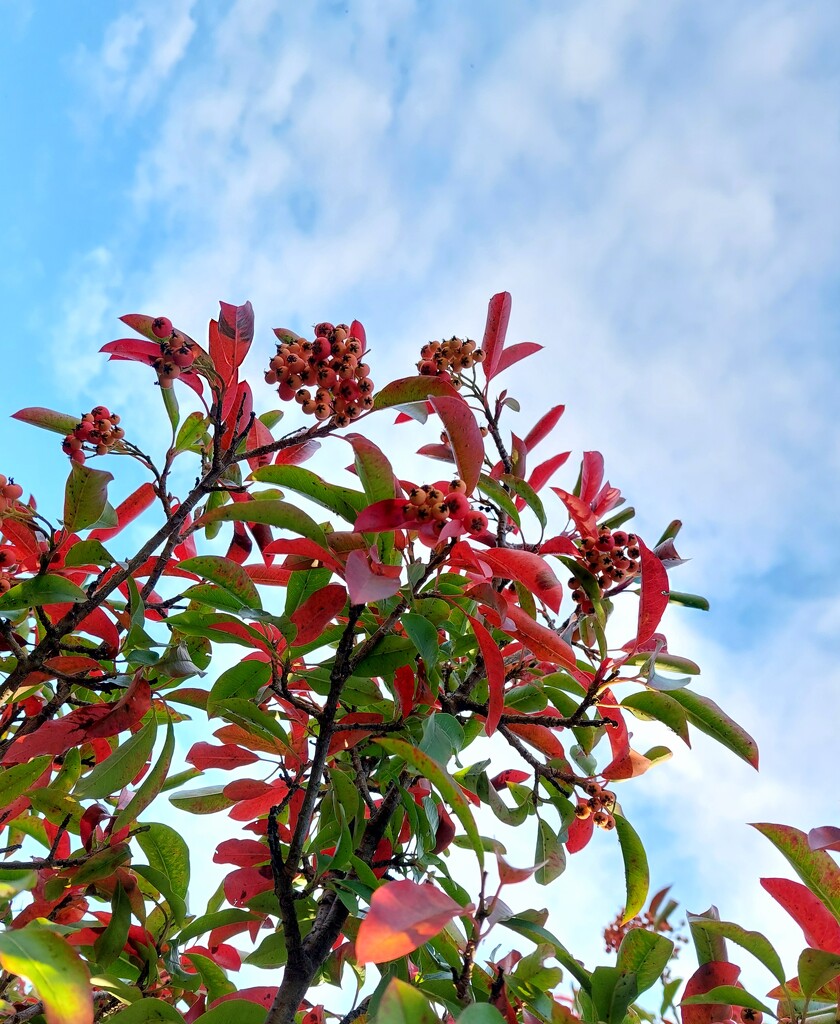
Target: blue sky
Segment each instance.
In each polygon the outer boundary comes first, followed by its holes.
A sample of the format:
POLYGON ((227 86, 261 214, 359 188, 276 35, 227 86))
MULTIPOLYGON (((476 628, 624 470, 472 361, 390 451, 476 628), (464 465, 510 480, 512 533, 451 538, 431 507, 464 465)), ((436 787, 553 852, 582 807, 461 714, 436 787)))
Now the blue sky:
MULTIPOLYGON (((716 901, 723 916, 789 936, 790 929, 756 884, 759 873, 784 874, 783 862, 743 821, 785 821, 804 828, 840 820, 833 778, 840 677, 833 657, 840 617, 834 558, 840 454, 836 424, 840 143, 840 8, 830 0, 752 0, 734 5, 655 0, 446 4, 406 0, 289 5, 271 0, 146 0, 105 5, 50 5, 0 0, 0 123, 2 130, 4 369, 7 411, 36 403, 76 412, 101 401, 123 409, 128 423, 154 444, 159 399, 140 368, 106 363, 96 349, 120 334, 116 318, 126 311, 164 313, 198 337, 219 300, 253 301, 265 346, 251 364, 255 377, 271 346, 268 328, 358 317, 367 325, 377 381, 407 372, 422 341, 447 333, 478 334, 492 292, 513 292, 512 338, 541 342, 547 351, 509 376, 529 423, 548 404, 567 403, 557 447, 604 451, 610 477, 639 509, 639 533, 652 539, 675 516, 686 522, 679 548, 693 560, 673 577, 674 587, 706 593, 713 612, 671 614, 672 646, 704 665, 703 688, 752 729, 763 750, 760 777, 703 742, 626 790, 625 805, 651 840, 656 878, 694 911, 716 901)), ((5 472, 36 492, 44 509, 61 493, 64 465, 52 437, 0 420, 5 472)), ((551 891, 571 929, 610 917, 621 898, 586 883, 614 860, 604 843, 551 891)), ((582 929, 578 946, 598 950, 582 929)))

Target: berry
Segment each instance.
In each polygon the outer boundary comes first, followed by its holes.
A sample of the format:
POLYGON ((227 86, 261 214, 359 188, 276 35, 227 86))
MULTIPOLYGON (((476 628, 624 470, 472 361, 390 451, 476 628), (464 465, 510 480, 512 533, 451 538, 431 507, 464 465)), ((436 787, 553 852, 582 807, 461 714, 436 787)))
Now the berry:
POLYGON ((23 494, 23 488, 19 485, 10 480, 6 485, 2 487, 2 493, 5 498, 10 501, 15 501, 20 499, 23 494))
POLYGON ((468 499, 464 493, 459 491, 451 491, 445 498, 445 502, 452 517, 456 519, 462 519, 471 511, 468 499))
POLYGON ((173 323, 168 317, 158 317, 152 322, 151 329, 153 334, 158 338, 163 340, 171 337, 173 333, 173 323))
POLYGON ((486 530, 488 522, 486 515, 479 511, 473 511, 466 515, 462 520, 468 532, 473 536, 477 536, 486 530))

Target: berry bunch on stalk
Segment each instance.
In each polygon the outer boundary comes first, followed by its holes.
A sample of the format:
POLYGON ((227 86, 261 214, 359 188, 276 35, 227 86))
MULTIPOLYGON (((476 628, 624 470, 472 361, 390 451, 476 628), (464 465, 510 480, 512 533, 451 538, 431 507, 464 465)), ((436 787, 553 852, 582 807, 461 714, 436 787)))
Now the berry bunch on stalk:
POLYGON ((106 455, 124 438, 125 432, 120 425, 120 416, 101 405, 97 405, 89 412, 84 414, 71 432, 66 435, 62 443, 62 449, 75 464, 84 465, 87 454, 106 455))

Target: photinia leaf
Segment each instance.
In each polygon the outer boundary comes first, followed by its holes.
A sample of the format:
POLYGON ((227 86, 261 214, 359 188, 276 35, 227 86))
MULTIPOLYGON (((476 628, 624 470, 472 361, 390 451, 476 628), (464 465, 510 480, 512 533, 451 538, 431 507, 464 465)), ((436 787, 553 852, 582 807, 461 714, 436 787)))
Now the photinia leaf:
MULTIPOLYGON (((368 556, 362 550, 356 549, 349 553, 345 567, 345 579, 351 605, 362 605, 393 596, 400 591, 401 583, 399 576, 377 572, 368 556)), ((399 567, 382 566, 383 569, 397 569, 399 573, 399 567)))
POLYGON ((66 483, 63 520, 65 529, 71 533, 93 526, 100 520, 106 507, 108 483, 113 480, 113 474, 71 462, 71 469, 66 483))
MULTIPOLYGON (((748 1008, 775 1016, 770 1008, 760 1000, 742 988, 735 985, 720 985, 708 990, 707 992, 683 998, 681 1005, 686 1006, 708 1005, 713 1004, 748 1008), (728 1004, 720 1002, 728 999, 728 1004)), ((683 1010, 683 1018, 685 1023, 685 1015, 683 1010)))
POLYGON ((73 582, 57 575, 46 574, 17 584, 0 597, 0 612, 22 610, 26 608, 42 607, 48 604, 64 604, 68 602, 76 604, 87 600, 87 594, 73 582))
POLYGON ((117 815, 114 825, 115 830, 134 821, 151 803, 160 792, 166 779, 174 751, 175 744, 173 724, 171 720, 167 723, 167 732, 163 747, 156 763, 142 781, 127 804, 117 815))
POLYGON ((373 503, 362 510, 354 520, 354 530, 358 532, 377 532, 393 530, 407 525, 410 521, 406 512, 406 499, 387 498, 373 503))
POLYGON ((184 1024, 184 1017, 169 1003, 159 998, 146 997, 138 1000, 130 1005, 123 1008, 107 1019, 114 1024, 159 1024, 184 1024))
POLYGON ((104 797, 117 793, 137 775, 151 755, 157 732, 157 722, 153 715, 145 726, 123 743, 118 745, 114 752, 103 761, 99 762, 88 774, 82 777, 75 787, 73 794, 79 800, 104 797))
POLYGON ((253 339, 254 331, 254 316, 252 304, 248 301, 242 305, 235 305, 220 301, 219 330, 219 336, 224 346, 226 359, 234 371, 241 365, 247 354, 253 339))
POLYGON ((463 825, 481 868, 484 863, 484 853, 482 841, 469 806, 458 785, 443 767, 414 746, 402 740, 378 737, 375 742, 387 751, 401 758, 414 767, 435 786, 440 795, 444 798, 463 825))
POLYGON ((484 459, 484 442, 475 415, 466 402, 459 396, 454 398, 438 396, 430 400, 446 431, 459 475, 465 482, 468 496, 474 491, 480 478, 484 459))
POLYGON ((398 486, 391 464, 379 447, 361 434, 347 434, 343 438, 350 443, 354 452, 356 471, 364 489, 365 494, 370 502, 376 502, 385 499, 397 497, 399 493, 398 486))
POLYGON ((260 759, 253 752, 235 744, 224 744, 220 746, 201 741, 193 744, 185 760, 201 771, 207 770, 212 768, 228 770, 254 763, 260 759))
POLYGON ((639 539, 641 574, 641 591, 636 644, 645 644, 656 631, 668 604, 670 591, 667 573, 661 560, 639 539))
MULTIPOLYGON (((595 515, 590 506, 578 497, 560 488, 552 487, 551 489, 561 500, 565 506, 570 517, 575 524, 581 537, 597 537, 597 525, 595 515)), ((536 486, 532 480, 532 485, 537 490, 536 486)))
POLYGON ((759 932, 747 930, 735 923, 709 919, 702 916, 691 916, 690 921, 692 931, 698 928, 713 935, 728 939, 746 949, 768 969, 780 983, 785 983, 785 973, 779 955, 766 937, 759 932))
POLYGON ((265 1002, 261 1000, 257 1001, 240 998, 243 990, 233 993, 229 996, 224 996, 220 1002, 202 1015, 200 1019, 201 1024, 265 1024, 265 1009, 272 1004, 276 988, 266 987, 271 993, 271 999, 265 1002))
POLYGON ((514 624, 516 637, 540 660, 544 660, 576 670, 576 659, 572 649, 558 634, 537 622, 516 605, 511 605, 506 612, 514 624))
POLYGON ((557 405, 544 414, 532 428, 524 438, 525 446, 529 452, 541 441, 550 434, 559 421, 565 410, 565 405, 557 405))
POLYGON ((263 608, 256 588, 247 573, 240 565, 228 558, 214 555, 203 555, 181 561, 178 566, 185 571, 194 573, 234 594, 246 607, 257 609, 263 608))
POLYGON ((725 986, 734 986, 740 973, 740 968, 728 962, 718 961, 711 961, 702 965, 687 981, 683 995, 682 1008, 682 1024, 711 1024, 715 1022, 728 1020, 731 1016, 731 1003, 710 1003, 696 1006, 687 1001, 696 996, 702 996, 712 990, 725 986))
POLYGON ((433 938, 455 917, 472 911, 472 905, 462 907, 442 891, 431 884, 421 884, 405 879, 382 884, 372 895, 369 910, 359 927, 355 943, 356 956, 359 963, 383 963, 406 955, 433 938))
POLYGON ((673 953, 675 945, 673 941, 660 934, 656 934, 643 928, 633 928, 626 933, 619 948, 616 966, 621 971, 635 974, 639 994, 649 989, 659 980, 673 953))
POLYGON ((276 499, 255 499, 255 500, 226 505, 207 512, 198 519, 194 525, 201 526, 215 522, 241 521, 248 523, 258 523, 285 529, 300 536, 308 538, 327 548, 324 531, 311 517, 295 506, 276 499))
POLYGON ((761 878, 760 884, 790 915, 802 929, 806 941, 809 946, 817 948, 836 954, 840 954, 840 924, 823 902, 809 887, 793 880, 781 878, 761 878))
POLYGON ((3 770, 0 774, 0 809, 4 809, 33 786, 50 766, 53 759, 51 755, 37 757, 27 763, 18 764, 3 770))
POLYGON ((374 397, 373 409, 378 410, 422 402, 433 396, 456 397, 458 393, 449 382, 442 378, 430 376, 414 376, 393 381, 383 387, 374 397))
POLYGON ((496 367, 495 374, 499 374, 516 363, 542 350, 544 346, 531 342, 522 342, 513 345, 503 351, 499 359, 496 367))
POLYGON ((759 756, 757 745, 750 735, 724 712, 715 702, 688 689, 681 688, 668 690, 668 696, 682 706, 690 723, 700 730, 713 738, 757 769, 759 756))
POLYGON ((24 978, 32 985, 37 995, 43 1001, 46 1024, 93 1024, 94 1016, 92 992, 88 970, 73 948, 59 935, 39 925, 29 924, 22 928, 0 931, 0 964, 10 975, 24 978))
POLYGON ((503 352, 505 339, 511 310, 511 295, 506 291, 493 296, 489 302, 487 318, 482 346, 485 356, 482 366, 488 383, 498 371, 498 366, 503 352))
POLYGON ((347 602, 347 590, 341 584, 331 583, 311 594, 291 616, 291 621, 297 626, 297 634, 289 646, 300 647, 310 643, 321 635, 326 627, 344 608, 347 602))
POLYGON ((15 413, 10 417, 18 420, 65 436, 73 431, 79 422, 78 417, 41 407, 30 407, 22 409, 15 413))
POLYGON ((489 694, 487 718, 485 724, 485 734, 491 736, 497 729, 504 706, 505 662, 501 651, 487 628, 474 617, 466 615, 475 634, 487 677, 489 694))
POLYGON ((824 826, 811 829, 808 834, 808 844, 811 850, 840 850, 840 828, 829 826, 824 826))
POLYGON ((636 717, 642 720, 653 720, 660 721, 674 732, 690 747, 690 742, 686 712, 680 704, 664 693, 649 690, 631 694, 622 700, 621 707, 627 709, 636 717))
POLYGON ((230 808, 236 802, 224 793, 225 786, 211 786, 194 790, 182 791, 169 796, 169 800, 176 808, 195 814, 209 814, 230 808))
POLYGON ((627 820, 619 814, 614 814, 616 828, 624 864, 626 891, 626 904, 621 922, 626 923, 640 913, 647 899, 649 888, 649 872, 647 858, 644 847, 638 835, 627 820))
POLYGON ((364 494, 352 489, 331 484, 310 470, 294 465, 275 465, 258 468, 251 475, 253 479, 295 491, 306 496, 319 505, 335 513, 352 524, 361 510, 366 506, 367 500, 364 494))
POLYGON ((546 561, 539 555, 522 550, 498 548, 483 551, 480 556, 481 561, 486 562, 491 568, 495 577, 517 580, 525 585, 535 598, 543 602, 554 612, 558 614, 562 598, 562 585, 546 561))
POLYGON ((540 885, 548 885, 558 877, 565 870, 566 864, 565 850, 556 832, 541 818, 538 822, 538 827, 535 854, 535 881, 540 885))
POLYGON ((426 998, 418 989, 394 976, 388 984, 379 1002, 375 1018, 385 1024, 435 1024, 439 1021, 438 1016, 426 998))
POLYGON ((817 991, 840 975, 840 955, 836 952, 831 952, 821 949, 808 948, 802 951, 798 960, 797 975, 802 991, 806 998, 810 998, 817 991))
POLYGON ((150 507, 155 500, 155 489, 147 479, 122 502, 117 507, 117 525, 109 529, 94 529, 90 531, 90 540, 103 541, 109 541, 114 537, 140 514, 150 507))

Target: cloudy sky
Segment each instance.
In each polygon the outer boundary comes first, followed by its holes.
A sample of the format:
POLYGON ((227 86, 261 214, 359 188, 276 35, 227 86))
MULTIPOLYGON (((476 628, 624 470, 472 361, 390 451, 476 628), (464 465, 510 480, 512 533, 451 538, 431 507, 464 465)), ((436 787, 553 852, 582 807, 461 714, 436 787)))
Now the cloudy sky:
MULTIPOLYGON (((703 664, 702 687, 753 731, 763 752, 760 776, 703 741, 628 788, 624 807, 649 841, 655 878, 695 912, 715 902, 724 917, 769 930, 793 966, 800 940, 758 885, 759 874, 784 875, 784 861, 744 822, 840 823, 834 758, 840 680, 834 651, 840 623, 835 553, 840 452, 836 425, 840 144, 840 8, 831 0, 746 0, 738 5, 659 0, 472 2, 346 0, 293 5, 273 0, 125 0, 108 6, 0 0, 0 124, 2 130, 4 403, 81 411, 100 401, 122 410, 129 425, 154 445, 160 399, 139 367, 106 363, 96 350, 120 333, 116 317, 131 310, 166 315, 198 337, 219 300, 253 302, 265 350, 253 362, 254 379, 271 346, 269 328, 359 318, 366 324, 377 381, 408 373, 420 343, 443 334, 480 334, 489 295, 505 288, 513 293, 512 339, 540 341, 546 351, 509 375, 510 390, 522 401, 522 432, 549 404, 567 403, 556 450, 602 450, 610 478, 639 510, 638 531, 652 541, 672 517, 684 520, 675 588, 705 593, 713 611, 670 614, 671 648, 703 664)), ((613 855, 605 835, 599 849, 579 856, 570 881, 539 895, 556 910, 555 929, 575 950, 598 952, 598 925, 620 905, 620 890, 602 884, 613 855)), ((3 470, 39 495, 44 510, 60 494, 65 467, 53 438, 8 421, 1 428, 3 470)))

